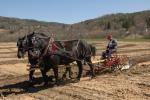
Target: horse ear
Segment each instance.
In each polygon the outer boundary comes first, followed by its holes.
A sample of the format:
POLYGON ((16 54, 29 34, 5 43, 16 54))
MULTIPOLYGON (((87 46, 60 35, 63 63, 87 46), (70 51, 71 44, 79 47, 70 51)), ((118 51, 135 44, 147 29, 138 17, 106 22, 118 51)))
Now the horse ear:
POLYGON ((27 38, 27 32, 24 37, 25 41, 27 38))

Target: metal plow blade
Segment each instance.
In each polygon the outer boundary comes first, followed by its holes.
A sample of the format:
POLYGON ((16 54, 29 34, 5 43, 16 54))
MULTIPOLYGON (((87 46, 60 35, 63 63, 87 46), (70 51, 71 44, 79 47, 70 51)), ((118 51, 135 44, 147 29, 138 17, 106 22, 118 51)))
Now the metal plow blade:
POLYGON ((121 70, 125 70, 129 69, 132 65, 131 66, 130 61, 127 62, 127 63, 122 66, 121 70))

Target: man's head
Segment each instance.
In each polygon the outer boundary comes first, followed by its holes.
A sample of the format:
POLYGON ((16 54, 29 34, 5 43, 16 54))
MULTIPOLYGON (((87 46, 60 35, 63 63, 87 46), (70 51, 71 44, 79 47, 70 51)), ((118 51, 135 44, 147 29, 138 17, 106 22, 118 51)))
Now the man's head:
POLYGON ((112 38, 112 35, 110 34, 108 34, 106 38, 109 40, 113 39, 112 38))

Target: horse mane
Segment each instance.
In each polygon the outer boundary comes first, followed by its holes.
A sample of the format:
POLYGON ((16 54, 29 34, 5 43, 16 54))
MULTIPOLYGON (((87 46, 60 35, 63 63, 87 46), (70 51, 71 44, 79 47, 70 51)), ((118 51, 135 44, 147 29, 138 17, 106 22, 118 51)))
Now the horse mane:
POLYGON ((34 33, 35 35, 39 35, 44 37, 48 37, 46 34, 42 33, 34 33))
MULTIPOLYGON (((47 38, 49 37, 45 34, 43 33, 33 32, 31 33, 30 33, 26 36, 28 37, 37 36, 35 37, 42 38, 47 38)), ((25 35, 24 38, 26 37, 25 35)))

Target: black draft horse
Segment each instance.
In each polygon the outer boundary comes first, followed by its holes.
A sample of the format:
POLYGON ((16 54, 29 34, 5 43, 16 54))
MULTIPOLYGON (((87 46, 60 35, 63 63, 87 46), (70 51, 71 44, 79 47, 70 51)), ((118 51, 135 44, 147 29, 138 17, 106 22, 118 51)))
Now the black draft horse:
MULTIPOLYGON (((23 37, 18 39, 17 44, 18 49, 17 53, 17 57, 20 59, 25 57, 24 56, 26 53, 27 51, 28 55, 28 63, 30 64, 30 68, 31 68, 35 67, 38 63, 38 61, 39 57, 37 56, 33 56, 36 55, 32 53, 32 48, 29 47, 28 42, 27 35, 23 37)), ((29 73, 29 82, 32 83, 34 79, 33 75, 35 71, 36 70, 30 70, 29 73)), ((47 36, 43 34, 44 37, 47 38, 47 36)), ((37 51, 36 53, 38 53, 37 51)))
MULTIPOLYGON (((24 58, 24 56, 26 53, 27 51, 28 55, 28 63, 30 64, 30 68, 31 69, 32 69, 32 70, 30 70, 29 71, 29 82, 32 84, 34 80, 35 79, 33 75, 35 71, 36 70, 34 70, 31 68, 37 67, 36 66, 38 63, 39 57, 39 53, 41 52, 37 52, 40 50, 36 50, 38 51, 33 53, 32 50, 33 50, 32 47, 29 47, 29 43, 28 36, 27 35, 23 37, 18 39, 17 44, 18 49, 17 56, 19 59, 24 58)), ((72 75, 71 67, 67 65, 66 66, 66 70, 64 74, 63 73, 63 78, 67 77, 66 76, 67 72, 69 72, 69 77, 72 78, 71 74, 72 75)), ((39 33, 41 38, 49 39, 48 38, 48 36, 42 33, 39 33)))
MULTIPOLYGON (((51 54, 51 50, 50 48, 46 51, 46 55, 45 55, 40 59, 40 63, 39 64, 38 61, 40 57, 41 58, 40 55, 42 55, 45 50, 45 49, 47 46, 48 39, 42 36, 44 35, 40 33, 33 33, 28 35, 27 35, 25 40, 27 45, 28 51, 28 56, 30 61, 31 57, 30 55, 32 55, 32 58, 37 58, 35 64, 37 64, 38 63, 43 69, 41 70, 42 74, 45 84, 45 86, 48 82, 46 73, 47 73, 50 68, 53 68, 54 73, 56 80, 56 84, 58 80, 58 65, 66 65, 73 62, 74 61, 76 61, 79 69, 79 73, 78 74, 77 79, 80 80, 82 73, 83 68, 82 67, 82 60, 85 60, 90 67, 91 71, 91 76, 93 77, 95 76, 93 70, 93 65, 91 61, 91 57, 96 55, 96 48, 90 44, 83 40, 79 40, 61 41, 54 41, 57 47, 57 51, 55 54, 51 54), (65 44, 66 45, 65 47, 61 44, 65 44)), ((18 56, 22 53, 18 52, 18 56)), ((19 51, 19 48, 18 49, 19 51)))

